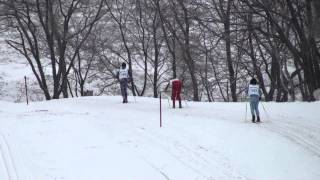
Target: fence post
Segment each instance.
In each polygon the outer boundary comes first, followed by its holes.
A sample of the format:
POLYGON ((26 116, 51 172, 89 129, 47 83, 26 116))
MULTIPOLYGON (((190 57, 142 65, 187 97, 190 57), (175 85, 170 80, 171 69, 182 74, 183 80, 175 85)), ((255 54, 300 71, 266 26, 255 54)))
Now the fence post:
POLYGON ((28 95, 27 82, 27 78, 28 77, 24 76, 25 84, 25 90, 26 96, 27 106, 29 104, 28 95))

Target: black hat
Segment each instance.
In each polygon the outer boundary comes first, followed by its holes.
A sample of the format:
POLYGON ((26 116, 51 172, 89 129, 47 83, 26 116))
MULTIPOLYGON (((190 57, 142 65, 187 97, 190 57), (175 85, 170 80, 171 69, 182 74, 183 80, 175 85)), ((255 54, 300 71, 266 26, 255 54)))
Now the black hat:
POLYGON ((126 63, 123 62, 122 64, 122 68, 126 68, 126 63))
POLYGON ((253 78, 250 80, 250 84, 255 85, 257 84, 257 80, 254 78, 253 78))

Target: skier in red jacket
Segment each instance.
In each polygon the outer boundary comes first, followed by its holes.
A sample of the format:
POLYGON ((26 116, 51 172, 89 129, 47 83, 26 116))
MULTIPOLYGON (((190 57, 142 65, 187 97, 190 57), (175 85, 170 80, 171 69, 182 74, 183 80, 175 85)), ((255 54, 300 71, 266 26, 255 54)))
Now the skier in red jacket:
POLYGON ((169 82, 172 84, 172 94, 171 98, 173 102, 173 108, 175 108, 175 101, 178 100, 179 102, 179 108, 182 108, 181 99, 181 95, 180 97, 182 86, 182 81, 178 79, 173 79, 169 82))

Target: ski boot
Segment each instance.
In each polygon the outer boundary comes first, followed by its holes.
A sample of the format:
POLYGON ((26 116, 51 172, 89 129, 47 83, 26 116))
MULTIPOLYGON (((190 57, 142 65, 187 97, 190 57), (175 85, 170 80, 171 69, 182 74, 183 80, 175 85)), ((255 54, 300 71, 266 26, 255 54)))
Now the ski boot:
POLYGON ((255 116, 253 114, 252 119, 252 123, 255 123, 255 116))
POLYGON ((260 116, 257 116, 257 123, 260 123, 260 116))

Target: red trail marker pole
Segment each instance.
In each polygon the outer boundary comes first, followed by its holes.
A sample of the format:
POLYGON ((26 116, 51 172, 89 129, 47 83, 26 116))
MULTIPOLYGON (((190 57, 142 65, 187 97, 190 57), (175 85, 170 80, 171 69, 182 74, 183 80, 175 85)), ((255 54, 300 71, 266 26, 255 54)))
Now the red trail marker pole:
POLYGON ((159 99, 160 103, 160 129, 162 126, 162 104, 161 95, 161 91, 160 93, 159 99))
POLYGON ((28 95, 27 81, 27 77, 25 76, 24 75, 25 85, 25 92, 26 96, 27 106, 29 104, 28 95))

